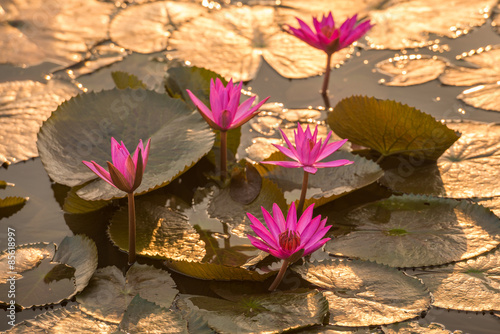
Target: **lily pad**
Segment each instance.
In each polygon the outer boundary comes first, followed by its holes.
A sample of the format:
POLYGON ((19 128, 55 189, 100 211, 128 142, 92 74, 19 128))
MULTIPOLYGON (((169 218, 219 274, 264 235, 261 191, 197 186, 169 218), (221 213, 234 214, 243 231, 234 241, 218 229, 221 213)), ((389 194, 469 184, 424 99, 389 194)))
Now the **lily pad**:
POLYGON ((466 90, 457 96, 457 98, 474 107, 493 111, 500 111, 500 106, 498 103, 498 97, 500 96, 499 83, 495 83, 491 84, 486 84, 474 87, 466 90))
POLYGON ((100 41, 108 38, 108 27, 110 16, 115 8, 114 4, 93 0, 57 1, 31 0, 14 0, 2 3, 3 17, 7 24, 0 25, 0 47, 3 51, 0 57, 0 62, 24 66, 30 66, 45 62, 55 62, 63 65, 67 65, 79 62, 85 58, 89 47, 100 41))
POLYGON ((342 100, 335 106, 334 111, 328 115, 328 123, 333 131, 343 138, 348 138, 352 143, 372 148, 385 156, 396 154, 419 157, 431 160, 435 160, 459 138, 455 132, 436 120, 431 116, 416 109, 392 100, 381 100, 364 96, 353 96, 342 100))
MULTIPOLYGON (((253 7, 247 6, 237 7, 233 6, 213 13, 210 17, 203 16, 182 25, 178 30, 174 31, 169 41, 169 48, 174 50, 174 56, 187 60, 193 65, 210 69, 228 78, 238 81, 247 81, 254 78, 261 64, 263 59, 281 75, 288 78, 304 78, 320 74, 325 70, 326 56, 324 52, 309 46, 300 40, 283 31, 280 26, 283 20, 272 7, 257 6, 253 7), (210 57, 205 56, 210 53, 210 57)), ((332 62, 334 66, 343 62, 349 54, 353 52, 353 47, 348 47, 334 54, 332 62)))
MULTIPOLYGON (((147 199, 138 198, 136 201, 136 254, 155 258, 166 259, 196 261, 201 261, 206 254, 205 243, 201 240, 199 235, 189 222, 187 217, 178 212, 174 211, 170 208, 150 201, 147 199)), ((108 229, 108 234, 113 243, 123 250, 128 251, 128 207, 122 207, 113 217, 108 229)))
POLYGON ((76 214, 82 214, 91 212, 96 211, 109 205, 112 201, 107 200, 87 201, 81 198, 77 195, 77 191, 82 188, 81 186, 77 186, 71 188, 64 200, 63 210, 65 213, 76 214))
POLYGON ((19 197, 9 196, 4 198, 0 198, 0 218, 3 218, 8 217, 12 215, 23 208, 26 203, 29 199, 30 198, 24 197, 19 197))
POLYGON ((407 322, 385 326, 382 327, 383 333, 388 334, 410 334, 408 333, 417 334, 462 334, 462 331, 456 331, 452 332, 448 330, 446 330, 445 326, 438 323, 431 323, 427 326, 424 326, 415 321, 407 322))
POLYGON ((113 80, 115 84, 118 89, 124 89, 128 88, 135 89, 141 88, 142 89, 147 89, 147 86, 136 76, 135 75, 120 71, 115 71, 111 73, 113 80))
POLYGON ((498 187, 498 180, 500 176, 500 124, 492 123, 491 124, 474 122, 448 122, 449 127, 462 133, 461 137, 437 160, 436 164, 421 164, 421 161, 401 161, 398 167, 387 169, 381 183, 395 190, 408 193, 424 194, 457 198, 469 198, 473 197, 484 198, 500 196, 500 187, 498 187))
POLYGON ((454 309, 468 311, 500 311, 500 253, 498 250, 483 256, 457 263, 453 265, 432 269, 428 269, 421 273, 417 273, 416 276, 421 279, 433 295, 434 299, 433 305, 441 308, 454 309))
POLYGON ((0 189, 4 189, 8 186, 16 186, 12 183, 6 182, 7 181, 0 180, 0 189))
POLYGON ((185 295, 179 300, 178 305, 181 310, 195 310, 207 321, 209 326, 219 333, 279 333, 283 331, 306 327, 322 323, 327 311, 328 304, 320 292, 313 290, 294 290, 296 291, 278 292, 271 294, 242 296, 238 301, 231 301, 209 297, 185 295))
POLYGON ((35 306, 59 303, 65 299, 69 299, 86 286, 97 265, 97 251, 94 243, 86 237, 76 236, 65 238, 56 252, 54 244, 43 243, 22 245, 16 248, 16 262, 13 268, 8 262, 9 251, 5 251, 0 254, 1 267, 6 269, 1 278, 0 290, 6 298, 12 282, 7 280, 12 277, 16 277, 15 286, 15 291, 29 291, 29 293, 17 294, 15 300, 17 304, 24 308, 35 306))
POLYGON ((125 312, 129 305, 137 294, 142 298, 157 305, 169 309, 178 292, 175 288, 175 283, 170 276, 168 272, 146 265, 142 265, 135 263, 130 267, 125 277, 119 269, 113 266, 98 269, 90 281, 89 285, 82 293, 77 296, 77 300, 81 305, 81 309, 86 313, 98 319, 113 323, 119 323, 122 319, 125 312))
POLYGON ((406 195, 395 196, 363 206, 350 212, 344 217, 336 217, 336 224, 355 226, 355 231, 327 242, 325 250, 333 254, 359 258, 374 261, 396 267, 414 267, 439 265, 471 258, 493 249, 500 244, 500 229, 499 218, 486 208, 466 201, 459 201, 425 196, 406 195))
POLYGON ((37 134, 41 125, 57 107, 62 102, 78 93, 78 89, 74 86, 64 82, 56 80, 51 80, 46 84, 29 80, 25 81, 16 81, 0 83, 0 137, 4 139, 0 144, 0 164, 10 164, 39 156, 36 146, 37 134))
POLYGON ((204 8, 198 4, 187 1, 158 1, 134 6, 130 6, 115 16, 110 26, 110 33, 111 39, 120 45, 133 51, 143 53, 150 53, 164 50, 167 46, 169 38, 174 30, 178 29, 181 24, 194 18, 200 15, 204 12, 204 8))
POLYGON ((419 280, 408 276, 398 270, 370 262, 354 261, 329 260, 320 262, 307 263, 302 266, 293 266, 293 270, 298 273, 307 281, 323 289, 322 291, 330 306, 330 324, 341 326, 366 326, 388 324, 413 318, 428 310, 431 302, 431 297, 426 288, 419 280))
MULTIPOLYGON (((305 205, 306 207, 313 203, 317 206, 322 205, 370 184, 378 180, 383 175, 383 171, 376 163, 356 155, 343 151, 338 151, 321 161, 328 161, 342 159, 347 159, 354 162, 353 164, 336 168, 320 168, 316 174, 309 175, 305 205)), ((259 164, 257 168, 263 177, 275 182, 283 192, 288 203, 299 200, 300 196, 304 171, 300 168, 288 168, 272 165, 265 165, 259 164)), ((271 161, 290 160, 281 153, 274 153, 267 159, 271 161)))
POLYGON ((441 57, 415 54, 407 55, 399 56, 382 61, 376 64, 376 69, 381 73, 392 77, 389 81, 383 79, 378 82, 388 86, 407 86, 416 85, 428 82, 438 78, 440 74, 444 71, 448 64, 447 60, 441 57))
POLYGON ((370 11, 369 18, 375 26, 366 34, 372 48, 383 49, 395 49, 418 48, 433 44, 434 40, 429 39, 430 33, 451 38, 455 38, 468 33, 474 27, 484 25, 496 1, 492 0, 481 0, 472 2, 468 0, 458 0, 453 2, 453 10, 450 10, 449 2, 438 2, 431 0, 424 0, 410 1, 399 0, 391 2, 382 9, 370 11))
MULTIPOLYGON (((61 105, 44 124, 39 132, 37 145, 46 171, 53 180, 64 185, 75 186, 96 179, 96 175, 80 161, 94 161, 105 167, 105 162, 111 160, 110 138, 114 137, 118 140, 123 140, 128 148, 135 147, 140 139, 146 140, 151 137, 151 145, 148 163, 141 186, 135 191, 138 195, 165 185, 191 167, 213 147, 213 134, 199 114, 190 110, 182 101, 151 91, 139 89, 129 89, 121 90, 115 89, 108 91, 81 95, 61 105), (140 121, 141 127, 132 126, 140 121)), ((125 193, 111 186, 102 180, 97 179, 76 192, 78 196, 86 200, 103 200, 124 197, 125 193)))

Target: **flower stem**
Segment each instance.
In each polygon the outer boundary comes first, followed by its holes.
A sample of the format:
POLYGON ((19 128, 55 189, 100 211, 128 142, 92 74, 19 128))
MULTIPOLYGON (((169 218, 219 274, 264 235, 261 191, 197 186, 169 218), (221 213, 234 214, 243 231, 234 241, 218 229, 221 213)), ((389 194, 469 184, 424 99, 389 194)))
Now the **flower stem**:
POLYGON ((297 209, 297 215, 299 218, 302 214, 305 201, 308 183, 308 179, 309 173, 305 171, 304 171, 302 187, 299 203, 297 209))
POLYGON ((269 288, 269 291, 274 291, 278 286, 282 280, 289 264, 290 263, 286 258, 283 262, 282 266, 275 279, 269 288))
POLYGON ((129 229, 129 250, 128 263, 133 264, 136 260, 136 223, 135 208, 134 193, 128 193, 128 197, 129 229))
POLYGON ((329 80, 331 69, 331 62, 332 54, 327 54, 327 59, 326 68, 324 76, 324 79, 321 91, 321 94, 325 103, 325 107, 327 110, 330 109, 330 104, 328 96, 328 88, 329 80))
POLYGON ((220 138, 221 142, 220 151, 220 156, 221 180, 224 182, 226 178, 227 174, 227 131, 220 131, 220 138))

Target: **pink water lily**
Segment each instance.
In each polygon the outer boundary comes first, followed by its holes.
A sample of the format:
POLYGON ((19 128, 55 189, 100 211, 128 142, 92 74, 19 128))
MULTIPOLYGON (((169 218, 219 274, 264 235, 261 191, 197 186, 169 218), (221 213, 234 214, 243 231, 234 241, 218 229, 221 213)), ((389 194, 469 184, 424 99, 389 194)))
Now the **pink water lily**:
POLYGON ((357 22, 357 15, 346 19, 340 27, 336 27, 332 13, 330 12, 326 17, 324 14, 320 22, 315 16, 313 19, 314 32, 303 20, 297 18, 300 27, 296 28, 288 26, 288 32, 312 46, 323 51, 327 54, 327 61, 324 80, 321 92, 325 101, 326 107, 331 108, 327 96, 327 90, 331 66, 331 58, 334 53, 350 45, 364 35, 367 31, 373 27, 369 20, 364 21, 360 23, 357 22))
POLYGON ((271 291, 275 289, 281 280, 288 265, 293 261, 297 254, 304 256, 311 254, 325 244, 331 238, 323 238, 332 226, 326 226, 327 218, 321 219, 320 215, 313 218, 313 212, 314 204, 310 205, 298 220, 295 204, 292 202, 287 215, 286 220, 281 210, 275 202, 273 205, 273 216, 262 207, 262 211, 266 226, 259 221, 256 217, 249 213, 247 215, 251 223, 251 227, 258 237, 247 235, 252 245, 259 249, 269 253, 276 257, 284 260, 283 265, 275 281, 270 288, 271 291))
POLYGON ((242 87, 242 81, 238 84, 233 85, 232 78, 226 86, 217 77, 215 84, 212 78, 210 85, 210 109, 189 90, 187 91, 191 99, 198 109, 202 116, 212 128, 222 131, 227 131, 239 127, 258 114, 258 109, 270 98, 268 97, 256 105, 251 107, 256 98, 255 95, 240 104, 241 91, 242 87))
POLYGON ((135 249, 136 245, 136 223, 135 210, 134 191, 138 188, 142 181, 143 174, 147 164, 149 154, 151 138, 148 141, 145 148, 141 139, 132 157, 123 142, 119 143, 112 137, 111 140, 111 154, 112 162, 107 162, 109 172, 94 161, 81 161, 98 176, 111 185, 127 193, 128 200, 129 232, 129 250, 128 260, 129 264, 135 263, 136 253, 135 249))
POLYGON ((98 176, 111 185, 119 189, 128 193, 134 192, 141 183, 143 174, 147 164, 150 146, 150 138, 148 141, 145 149, 141 139, 132 158, 131 154, 130 154, 123 142, 118 143, 115 138, 111 138, 111 153, 112 163, 108 161, 107 163, 109 172, 94 161, 81 161, 98 176))
POLYGON ((210 109, 189 90, 186 90, 192 101, 196 106, 201 115, 213 129, 220 130, 221 147, 220 164, 221 178, 224 182, 227 172, 227 131, 238 127, 248 121, 259 113, 258 109, 270 98, 268 97, 252 107, 256 97, 254 96, 240 104, 242 82, 233 85, 232 78, 225 87, 218 77, 214 83, 212 78, 210 85, 210 109))

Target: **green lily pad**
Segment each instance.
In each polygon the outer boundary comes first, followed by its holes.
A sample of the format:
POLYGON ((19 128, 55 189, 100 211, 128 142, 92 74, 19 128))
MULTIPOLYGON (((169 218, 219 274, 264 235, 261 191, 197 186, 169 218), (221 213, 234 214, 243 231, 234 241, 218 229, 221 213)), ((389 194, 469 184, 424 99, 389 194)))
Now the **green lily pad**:
POLYGON ((387 81, 383 79, 378 82, 388 86, 408 86, 420 84, 428 82, 438 78, 440 74, 444 71, 448 64, 447 60, 441 57, 416 54, 399 56, 382 61, 376 64, 377 71, 391 77, 391 79, 387 81))
POLYGON ((77 300, 81 305, 81 309, 86 313, 98 319, 113 323, 119 323, 122 319, 125 312, 129 305, 136 295, 138 295, 150 302, 167 309, 171 306, 174 299, 178 292, 175 288, 175 284, 168 272, 146 265, 142 265, 134 263, 128 271, 125 277, 119 269, 113 266, 98 269, 90 281, 89 285, 82 293, 77 296, 77 300))
POLYGON ((28 80, 24 81, 16 81, 0 83, 0 137, 4 138, 0 144, 0 164, 8 164, 26 160, 38 156, 38 151, 36 146, 37 134, 41 125, 57 107, 61 103, 65 100, 77 94, 79 90, 73 85, 57 80, 51 80, 46 84, 33 81, 28 80))
POLYGON ((418 157, 430 160, 437 160, 459 137, 455 132, 436 120, 431 116, 416 109, 392 100, 379 100, 373 97, 359 96, 353 96, 340 101, 328 116, 328 123, 334 132, 343 138, 348 138, 352 143, 372 148, 385 156, 396 154, 401 154, 413 157, 418 157))
POLYGON ((427 164, 421 165, 421 162, 403 161, 397 167, 386 170, 381 183, 397 191, 409 193, 424 194, 457 198, 464 198, 477 197, 482 198, 500 196, 500 188, 497 181, 500 177, 500 124, 494 123, 462 122, 447 122, 449 127, 462 133, 460 139, 456 142, 437 160, 436 164, 427 164))
POLYGON ((370 262, 357 261, 327 260, 327 261, 308 263, 302 266, 295 266, 291 268, 309 282, 325 290, 322 291, 330 306, 330 324, 341 326, 366 326, 388 324, 413 318, 428 310, 431 302, 431 297, 426 288, 419 280, 408 276, 396 269, 370 262))
POLYGON ((333 254, 359 258, 374 261, 396 267, 415 267, 437 265, 468 259, 493 249, 500 244, 500 229, 499 218, 486 208, 466 201, 461 201, 425 196, 406 195, 395 196, 360 207, 350 212, 344 217, 336 217, 336 224, 355 226, 355 231, 327 242, 325 250, 333 254))
MULTIPOLYGON (((0 267, 6 269, 1 278, 0 290, 6 298, 11 285, 7 278, 16 277, 15 291, 29 291, 29 293, 17 294, 15 300, 17 304, 24 308, 35 306, 59 303, 65 299, 69 299, 78 292, 84 289, 97 266, 97 251, 94 243, 86 237, 76 236, 73 237, 66 237, 56 252, 54 244, 43 243, 22 245, 16 248, 16 262, 14 268, 10 266, 8 258, 9 254, 7 250, 0 254, 0 267)), ((2 301, 3 304, 9 301, 2 301)))
MULTIPOLYGON (((164 259, 184 260, 193 261, 201 261, 206 254, 205 244, 185 216, 178 212, 174 211, 169 207, 154 202, 147 198, 136 198, 136 254, 155 258, 164 259)), ((128 207, 122 207, 113 217, 108 229, 108 234, 112 242, 122 250, 128 251, 128 207)))
POLYGON ((14 186, 14 184, 1 180, 0 181, 0 189, 4 189, 8 186, 14 186))
POLYGON ((500 253, 498 250, 483 256, 457 263, 449 266, 426 270, 415 275, 421 279, 433 295, 434 299, 433 305, 439 307, 443 308, 477 312, 482 311, 500 311, 500 253))
POLYGON ((115 71, 111 73, 113 80, 115 84, 118 89, 128 89, 126 88, 136 89, 140 88, 141 89, 147 89, 147 86, 136 76, 135 75, 120 71, 115 71))
POLYGON ((76 186, 71 188, 64 200, 63 210, 65 213, 76 214, 82 214, 91 212, 96 211, 109 205, 112 202, 109 200, 104 200, 88 201, 81 198, 77 195, 77 191, 83 187, 81 186, 76 186))
MULTIPOLYGON (((148 163, 141 185, 136 191, 137 195, 165 185, 191 167, 213 147, 213 134, 199 114, 192 111, 181 101, 156 92, 139 89, 113 90, 81 95, 62 104, 43 125, 38 135, 38 148, 47 173, 56 182, 70 186, 80 185, 96 178, 95 174, 80 161, 95 161, 102 166, 111 159, 110 138, 114 137, 118 140, 122 140, 132 152, 140 139, 146 140, 151 137, 151 145, 148 163)), ((77 191, 77 195, 86 200, 103 200, 124 197, 125 193, 111 186, 100 178, 77 191)))
POLYGON ((9 196, 4 198, 0 198, 0 218, 4 218, 8 217, 12 215, 23 208, 26 203, 29 199, 30 198, 26 197, 9 196))
POLYGON ((322 323, 327 311, 328 304, 320 292, 313 290, 296 290, 294 291, 269 293, 261 295, 242 295, 238 301, 231 301, 209 297, 185 295, 179 300, 178 305, 181 310, 195 310, 207 321, 209 326, 219 333, 280 333, 284 331, 306 327, 322 323))
MULTIPOLYGON (((317 206, 322 205, 370 184, 378 180, 384 173, 382 169, 374 162, 348 152, 342 151, 338 151, 321 161, 328 161, 342 159, 347 159, 354 162, 353 164, 334 168, 319 168, 316 174, 310 174, 308 181, 308 190, 306 194, 305 208, 314 202, 317 206)), ((278 166, 265 164, 260 164, 256 166, 262 176, 276 183, 283 192, 288 203, 299 200, 302 187, 303 176, 304 172, 302 168, 286 168, 278 166)), ((272 154, 267 160, 271 161, 290 160, 281 153, 277 152, 272 154)))
POLYGON ((382 327, 383 333, 388 334, 407 334, 411 333, 418 334, 462 334, 462 331, 456 331, 452 332, 448 330, 446 330, 445 326, 438 323, 432 323, 427 326, 422 325, 415 321, 410 322, 405 322, 397 324, 394 324, 382 327))

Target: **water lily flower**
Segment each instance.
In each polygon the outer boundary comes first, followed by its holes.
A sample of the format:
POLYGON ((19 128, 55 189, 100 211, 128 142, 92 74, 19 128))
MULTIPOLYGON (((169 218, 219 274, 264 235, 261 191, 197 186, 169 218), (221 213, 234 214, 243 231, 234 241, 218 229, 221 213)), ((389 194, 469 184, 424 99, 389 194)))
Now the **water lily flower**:
POLYGON ((261 207, 267 229, 255 216, 249 213, 247 215, 251 222, 251 227, 258 237, 247 235, 252 245, 259 249, 269 253, 276 257, 284 260, 283 264, 275 280, 269 289, 271 292, 277 287, 282 279, 288 265, 296 261, 299 257, 309 255, 324 245, 331 238, 323 238, 332 226, 326 226, 327 218, 321 219, 321 216, 312 217, 313 213, 314 204, 310 204, 298 220, 295 204, 291 203, 286 219, 278 206, 275 202, 273 205, 273 215, 261 207))
POLYGON ((305 132, 298 123, 297 129, 294 133, 295 147, 291 142, 284 132, 280 129, 283 138, 289 148, 276 144, 272 144, 280 151, 288 157, 295 161, 262 161, 263 164, 273 164, 288 168, 303 168, 304 174, 301 196, 299 202, 298 209, 301 210, 305 201, 309 174, 315 174, 319 168, 336 167, 352 164, 353 161, 342 159, 324 162, 321 161, 335 152, 348 140, 346 139, 330 143, 328 142, 333 134, 331 130, 323 142, 322 138, 318 140, 318 126, 315 127, 314 133, 312 134, 308 124, 305 132))
MULTIPOLYGON (((287 31, 315 48, 322 50, 327 54, 327 61, 325 75, 321 93, 326 97, 329 78, 332 54, 350 45, 364 35, 367 31, 373 27, 369 20, 364 21, 360 23, 357 22, 357 14, 352 17, 345 20, 340 27, 336 27, 332 13, 330 12, 326 17, 324 14, 320 22, 315 16, 313 19, 314 32, 302 19, 297 18, 300 28, 294 28, 289 25, 287 31)), ((327 104, 329 109, 329 101, 325 98, 327 104)))
POLYGON ((242 82, 233 85, 232 78, 225 87, 219 78, 214 82, 212 78, 210 85, 210 109, 189 90, 186 90, 192 101, 196 106, 201 115, 212 128, 221 132, 221 176, 225 180, 226 172, 227 148, 227 131, 236 128, 240 126, 255 116, 259 113, 258 109, 270 98, 268 97, 252 107, 252 105, 256 98, 255 95, 240 104, 241 91, 242 87, 242 82))
POLYGON ((111 141, 111 152, 112 162, 107 162, 109 172, 94 161, 81 161, 98 176, 111 185, 127 193, 128 198, 129 218, 129 264, 135 262, 135 257, 136 221, 135 212, 134 191, 138 188, 142 181, 143 174, 147 164, 149 154, 151 138, 148 141, 145 148, 141 139, 133 156, 129 152, 123 142, 119 143, 112 136, 111 141))

